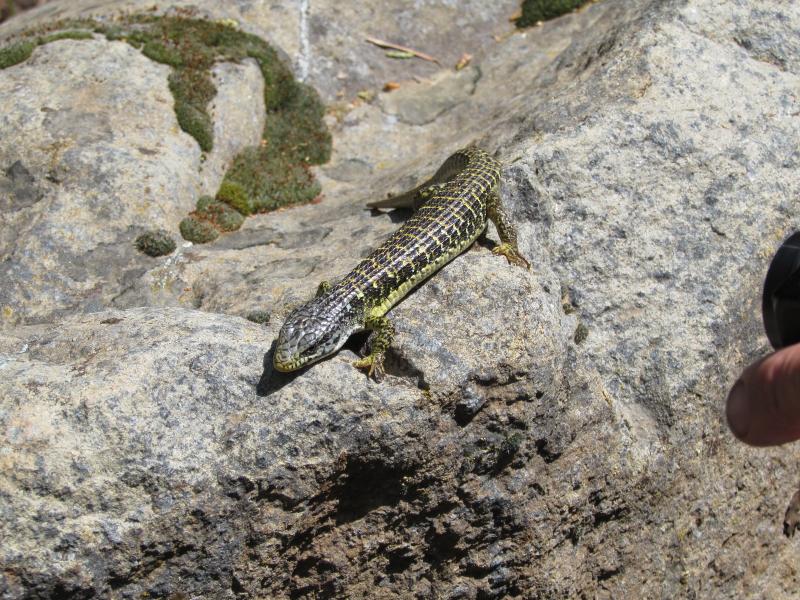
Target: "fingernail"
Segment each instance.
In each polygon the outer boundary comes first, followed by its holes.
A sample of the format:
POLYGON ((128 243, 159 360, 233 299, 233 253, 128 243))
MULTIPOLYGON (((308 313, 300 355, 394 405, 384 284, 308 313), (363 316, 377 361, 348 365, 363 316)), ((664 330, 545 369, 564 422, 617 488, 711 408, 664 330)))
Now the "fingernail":
POLYGON ((730 428, 736 437, 743 440, 748 434, 750 427, 750 418, 751 418, 746 388, 745 384, 742 380, 738 380, 731 390, 727 400, 727 417, 730 428))

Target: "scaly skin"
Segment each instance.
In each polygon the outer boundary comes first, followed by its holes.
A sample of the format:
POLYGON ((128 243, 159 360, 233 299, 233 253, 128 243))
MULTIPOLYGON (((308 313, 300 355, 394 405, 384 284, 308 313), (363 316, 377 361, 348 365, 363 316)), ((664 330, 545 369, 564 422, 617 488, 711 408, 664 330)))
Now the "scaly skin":
POLYGON ((512 263, 529 268, 529 264, 518 251, 515 231, 503 212, 497 191, 501 169, 500 164, 483 150, 471 146, 454 153, 428 182, 401 196, 369 205, 374 207, 415 206, 418 211, 377 249, 364 259, 347 275, 334 285, 322 281, 315 298, 291 313, 280 331, 273 360, 276 370, 285 372, 295 370, 324 358, 340 349, 350 335, 361 330, 371 330, 369 355, 355 362, 354 367, 368 369, 368 375, 376 379, 382 378, 384 356, 394 336, 394 328, 385 314, 417 285, 469 247, 486 228, 487 219, 494 222, 502 242, 492 250, 512 263))

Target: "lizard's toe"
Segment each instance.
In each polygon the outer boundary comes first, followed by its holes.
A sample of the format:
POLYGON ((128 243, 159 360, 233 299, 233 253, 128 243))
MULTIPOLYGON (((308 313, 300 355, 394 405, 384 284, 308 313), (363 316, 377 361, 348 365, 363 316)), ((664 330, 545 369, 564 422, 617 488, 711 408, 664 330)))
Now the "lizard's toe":
POLYGON ((530 263, 510 244, 504 243, 492 248, 492 252, 497 255, 501 255, 505 257, 510 264, 514 264, 530 270, 530 263))
POLYGON ((385 375, 385 370, 383 365, 384 359, 383 354, 378 355, 369 355, 352 363, 354 367, 367 370, 367 376, 377 382, 382 381, 385 375))

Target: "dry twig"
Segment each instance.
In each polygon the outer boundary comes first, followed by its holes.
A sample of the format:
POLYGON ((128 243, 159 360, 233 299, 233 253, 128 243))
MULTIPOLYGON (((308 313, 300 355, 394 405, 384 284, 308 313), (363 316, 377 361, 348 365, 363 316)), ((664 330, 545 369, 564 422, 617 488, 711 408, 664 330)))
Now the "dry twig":
POLYGON ((365 40, 368 42, 382 48, 396 50, 402 52, 408 53, 418 58, 428 61, 433 62, 441 67, 441 63, 435 58, 429 55, 411 48, 385 41, 369 36, 365 40))

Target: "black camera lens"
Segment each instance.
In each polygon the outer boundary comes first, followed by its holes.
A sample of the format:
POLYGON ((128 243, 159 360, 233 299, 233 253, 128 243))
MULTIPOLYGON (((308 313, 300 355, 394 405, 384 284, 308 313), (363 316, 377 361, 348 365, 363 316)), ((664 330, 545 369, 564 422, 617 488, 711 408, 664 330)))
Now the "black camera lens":
POLYGON ((772 346, 777 349, 800 342, 800 232, 794 232, 779 248, 769 267, 764 286, 762 311, 766 333, 772 346))

